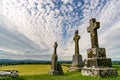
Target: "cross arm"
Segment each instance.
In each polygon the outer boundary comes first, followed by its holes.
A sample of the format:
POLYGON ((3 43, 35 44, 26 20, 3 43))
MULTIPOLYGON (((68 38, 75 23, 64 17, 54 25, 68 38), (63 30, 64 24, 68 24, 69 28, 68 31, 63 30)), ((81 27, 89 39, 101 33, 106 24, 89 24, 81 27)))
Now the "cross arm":
POLYGON ((95 25, 94 30, 95 30, 99 28, 100 28, 100 22, 96 22, 95 25))

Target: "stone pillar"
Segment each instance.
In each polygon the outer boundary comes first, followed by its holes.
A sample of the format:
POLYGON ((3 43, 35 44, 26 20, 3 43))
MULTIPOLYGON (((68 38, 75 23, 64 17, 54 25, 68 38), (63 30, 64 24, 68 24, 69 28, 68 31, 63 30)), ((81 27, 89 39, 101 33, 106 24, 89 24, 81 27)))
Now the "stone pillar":
POLYGON ((89 58, 85 59, 85 65, 82 70, 81 73, 82 71, 82 75, 93 76, 105 77, 112 76, 116 76, 118 74, 116 69, 114 68, 112 68, 112 63, 110 58, 106 58, 106 53, 105 48, 99 48, 98 39, 97 30, 100 26, 100 22, 96 22, 96 19, 94 18, 90 20, 90 25, 87 29, 87 30, 90 34, 91 38, 91 48, 87 50, 87 57, 89 58))
POLYGON ((57 62, 58 58, 57 54, 56 50, 57 52, 57 45, 58 47, 57 42, 55 42, 54 47, 54 51, 52 56, 51 69, 51 70, 56 71, 57 71, 57 62))
POLYGON ((57 42, 55 42, 54 47, 54 51, 52 56, 51 65, 51 71, 50 69, 49 74, 54 75, 64 74, 63 73, 63 72, 62 68, 60 64, 58 64, 57 59, 58 61, 57 50, 57 46, 58 46, 57 42))
POLYGON ((82 57, 79 53, 79 41, 80 37, 78 33, 78 30, 76 30, 75 35, 73 39, 75 42, 75 54, 73 56, 72 64, 70 68, 69 67, 69 71, 75 71, 79 70, 79 72, 84 65, 83 60, 82 62, 82 57))

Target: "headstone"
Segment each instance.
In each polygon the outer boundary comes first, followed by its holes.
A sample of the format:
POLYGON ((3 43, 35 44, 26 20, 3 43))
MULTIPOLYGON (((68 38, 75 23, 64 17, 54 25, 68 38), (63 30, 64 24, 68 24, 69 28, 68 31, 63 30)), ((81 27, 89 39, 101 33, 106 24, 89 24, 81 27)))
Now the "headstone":
POLYGON ((64 74, 63 73, 63 72, 62 68, 60 64, 58 64, 57 59, 58 61, 57 50, 57 46, 58 46, 57 42, 55 42, 54 47, 54 51, 52 56, 51 67, 51 71, 50 69, 49 74, 54 75, 64 74))
POLYGON ((0 73, 0 77, 14 77, 14 78, 19 76, 18 71, 14 70, 1 70, 0 73))
POLYGON ((73 55, 72 64, 69 69, 69 71, 80 71, 84 65, 84 62, 82 61, 82 57, 79 53, 79 41, 80 37, 78 33, 78 30, 76 30, 75 33, 75 35, 73 39, 75 42, 75 54, 73 55))
POLYGON ((83 69, 82 70, 82 75, 93 76, 105 77, 112 76, 116 76, 118 74, 116 69, 114 68, 112 68, 112 63, 110 58, 106 58, 106 53, 105 48, 99 48, 98 40, 97 29, 100 28, 100 22, 96 22, 96 19, 94 18, 93 17, 90 21, 90 25, 87 29, 88 33, 89 32, 91 36, 91 48, 87 50, 87 54, 88 58, 86 59, 85 60, 85 65, 83 69))

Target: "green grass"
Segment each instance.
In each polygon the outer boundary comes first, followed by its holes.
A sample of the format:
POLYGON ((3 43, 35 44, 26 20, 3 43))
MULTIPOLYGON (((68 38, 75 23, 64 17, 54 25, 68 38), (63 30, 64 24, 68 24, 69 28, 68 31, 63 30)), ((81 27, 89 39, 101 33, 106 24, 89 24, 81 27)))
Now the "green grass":
POLYGON ((49 75, 48 76, 48 72, 50 69, 50 65, 16 65, 12 66, 6 66, 0 67, 0 70, 7 70, 11 69, 18 70, 20 75, 20 77, 16 78, 3 78, 1 79, 0 77, 0 80, 89 80, 87 79, 92 80, 120 80, 120 66, 116 65, 112 66, 118 69, 119 76, 115 77, 103 78, 96 77, 86 76, 82 76, 80 72, 67 72, 67 70, 68 68, 63 66, 64 74, 64 75, 55 76, 49 75))
POLYGON ((120 65, 113 65, 113 68, 116 68, 118 71, 119 77, 120 75, 120 65))
POLYGON ((80 72, 73 72, 71 73, 67 73, 63 75, 57 76, 48 75, 46 74, 42 75, 38 75, 26 76, 22 77, 26 80, 89 80, 87 79, 92 80, 120 80, 120 75, 119 77, 115 77, 103 78, 96 77, 86 76, 82 76, 80 72))

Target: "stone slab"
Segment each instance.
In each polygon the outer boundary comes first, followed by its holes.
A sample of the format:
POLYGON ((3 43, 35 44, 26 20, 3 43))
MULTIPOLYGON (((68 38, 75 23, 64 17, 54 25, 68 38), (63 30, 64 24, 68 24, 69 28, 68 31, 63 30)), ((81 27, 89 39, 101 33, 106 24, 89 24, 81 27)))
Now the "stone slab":
POLYGON ((100 68, 107 67, 112 67, 111 59, 109 58, 89 58, 85 59, 85 66, 88 67, 102 67, 100 68))
POLYGON ((116 69, 114 68, 86 68, 84 67, 81 72, 82 72, 82 75, 90 76, 103 77, 117 76, 118 74, 116 69))
POLYGON ((106 53, 105 48, 92 48, 87 50, 87 54, 88 58, 103 57, 106 57, 106 53))

